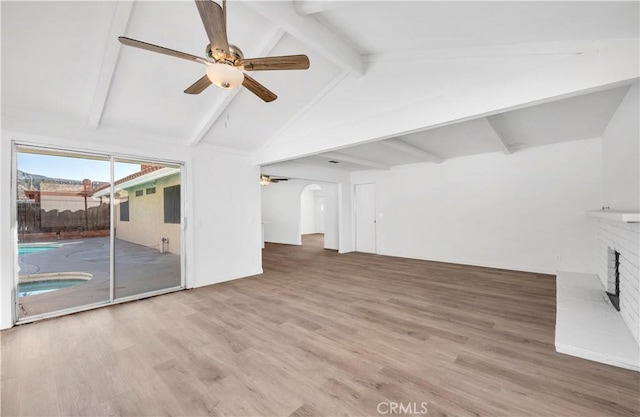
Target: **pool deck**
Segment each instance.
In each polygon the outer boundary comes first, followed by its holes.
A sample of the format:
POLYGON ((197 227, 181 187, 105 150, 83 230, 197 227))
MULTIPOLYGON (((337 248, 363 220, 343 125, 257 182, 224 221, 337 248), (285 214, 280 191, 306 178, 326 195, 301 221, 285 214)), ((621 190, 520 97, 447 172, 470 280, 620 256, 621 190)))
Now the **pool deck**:
MULTIPOLYGON (((19 255, 19 275, 67 272, 81 272, 93 274, 93 278, 87 282, 70 287, 46 293, 19 298, 19 317, 31 316, 105 301, 109 300, 109 278, 110 272, 109 237, 98 237, 69 240, 60 240, 51 243, 63 244, 60 248, 50 250, 19 255)), ((115 283, 116 299, 142 293, 180 286, 180 255, 168 253, 162 254, 156 249, 116 239, 115 250, 115 283)))

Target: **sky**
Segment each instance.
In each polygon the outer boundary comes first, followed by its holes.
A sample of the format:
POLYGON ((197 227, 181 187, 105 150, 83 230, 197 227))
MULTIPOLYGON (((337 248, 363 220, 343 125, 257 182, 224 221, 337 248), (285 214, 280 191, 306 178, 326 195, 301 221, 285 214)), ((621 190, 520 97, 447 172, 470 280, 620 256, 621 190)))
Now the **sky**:
MULTIPOLYGON (((76 180, 80 181, 87 178, 93 181, 110 182, 110 161, 97 160, 69 157, 56 156, 25 153, 17 153, 17 169, 27 173, 48 176, 46 177, 76 180)), ((114 167, 115 179, 119 179, 136 172, 140 171, 140 164, 116 162, 114 167)))

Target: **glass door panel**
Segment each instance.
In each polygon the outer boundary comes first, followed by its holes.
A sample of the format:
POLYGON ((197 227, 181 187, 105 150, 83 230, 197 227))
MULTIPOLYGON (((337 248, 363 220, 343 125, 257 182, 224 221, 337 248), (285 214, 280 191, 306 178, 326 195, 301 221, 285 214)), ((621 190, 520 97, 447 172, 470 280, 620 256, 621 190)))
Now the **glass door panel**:
POLYGON ((177 165, 152 163, 127 159, 116 158, 114 164, 114 220, 115 240, 114 252, 115 272, 114 276, 115 298, 124 298, 182 286, 181 249, 181 209, 182 205, 181 190, 181 167, 177 165))
POLYGON ((26 147, 16 147, 15 157, 17 172, 14 188, 16 192, 16 215, 18 243, 17 288, 17 318, 22 319, 103 302, 110 302, 110 161, 108 157, 26 147))

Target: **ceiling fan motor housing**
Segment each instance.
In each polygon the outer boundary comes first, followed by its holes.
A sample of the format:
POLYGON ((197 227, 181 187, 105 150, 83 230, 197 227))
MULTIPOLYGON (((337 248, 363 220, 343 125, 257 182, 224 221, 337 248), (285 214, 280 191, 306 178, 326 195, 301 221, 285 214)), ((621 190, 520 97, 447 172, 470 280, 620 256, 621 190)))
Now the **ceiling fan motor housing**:
POLYGON ((206 55, 215 62, 224 63, 235 66, 243 59, 244 59, 244 55, 240 48, 234 45, 229 44, 229 52, 224 52, 219 50, 214 50, 209 43, 206 48, 206 55), (219 53, 223 52, 223 54, 219 53))

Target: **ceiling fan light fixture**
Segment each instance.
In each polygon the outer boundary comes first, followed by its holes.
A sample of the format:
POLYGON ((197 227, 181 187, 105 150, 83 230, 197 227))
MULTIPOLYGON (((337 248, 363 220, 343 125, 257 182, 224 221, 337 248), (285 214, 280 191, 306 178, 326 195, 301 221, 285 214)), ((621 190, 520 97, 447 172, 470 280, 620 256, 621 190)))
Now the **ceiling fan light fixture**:
POLYGON ((271 182, 271 181, 270 177, 265 175, 261 175, 260 179, 260 183, 262 186, 266 186, 270 184, 271 182))
POLYGON ((222 63, 213 63, 207 66, 206 72, 209 79, 212 83, 221 88, 228 89, 234 89, 240 87, 244 80, 244 76, 243 72, 228 64, 222 63))

